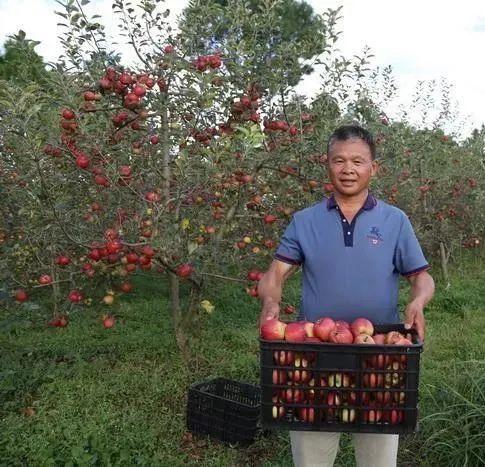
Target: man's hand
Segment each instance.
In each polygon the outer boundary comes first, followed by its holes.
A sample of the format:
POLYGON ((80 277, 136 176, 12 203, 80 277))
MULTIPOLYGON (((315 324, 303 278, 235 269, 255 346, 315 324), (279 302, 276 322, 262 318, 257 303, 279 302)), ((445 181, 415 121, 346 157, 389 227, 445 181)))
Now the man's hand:
POLYGON ((280 308, 278 303, 272 300, 268 300, 263 302, 262 313, 261 311, 259 327, 261 327, 264 322, 269 319, 278 319, 280 312, 280 308))
POLYGON ((408 329, 414 328, 416 330, 421 341, 424 341, 425 331, 424 305, 421 301, 415 299, 408 304, 405 310, 405 328, 408 329))

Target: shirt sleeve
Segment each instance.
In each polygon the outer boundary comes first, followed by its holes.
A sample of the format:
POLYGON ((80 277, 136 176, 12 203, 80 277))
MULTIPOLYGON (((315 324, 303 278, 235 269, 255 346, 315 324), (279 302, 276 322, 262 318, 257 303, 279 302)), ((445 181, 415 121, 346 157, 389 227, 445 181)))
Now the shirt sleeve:
POLYGON ((402 275, 408 277, 431 268, 427 262, 409 219, 405 214, 403 218, 394 256, 394 265, 396 270, 402 275))
POLYGON ((298 238, 295 219, 294 216, 280 239, 280 243, 274 257, 279 260, 292 265, 301 265, 304 261, 304 255, 298 238))

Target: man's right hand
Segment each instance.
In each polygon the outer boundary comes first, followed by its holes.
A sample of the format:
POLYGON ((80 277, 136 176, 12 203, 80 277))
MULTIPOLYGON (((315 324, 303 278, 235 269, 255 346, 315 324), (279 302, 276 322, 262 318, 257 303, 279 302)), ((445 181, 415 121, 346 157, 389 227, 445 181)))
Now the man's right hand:
POLYGON ((260 328, 265 321, 269 319, 278 319, 279 317, 280 311, 280 307, 278 303, 272 300, 270 300, 263 303, 262 311, 260 317, 260 328))

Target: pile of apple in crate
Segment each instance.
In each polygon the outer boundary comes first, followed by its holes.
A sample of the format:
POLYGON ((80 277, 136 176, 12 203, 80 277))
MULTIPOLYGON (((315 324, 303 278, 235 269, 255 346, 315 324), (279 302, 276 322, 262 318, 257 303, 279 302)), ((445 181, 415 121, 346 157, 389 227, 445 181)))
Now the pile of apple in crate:
POLYGON ((399 433, 413 432, 416 428, 418 413, 418 390, 419 364, 422 347, 414 330, 406 330, 403 324, 375 325, 366 318, 359 318, 350 323, 325 317, 314 323, 303 321, 285 323, 277 319, 266 320, 261 327, 261 369, 262 415, 263 426, 267 428, 282 428, 294 430, 399 433))

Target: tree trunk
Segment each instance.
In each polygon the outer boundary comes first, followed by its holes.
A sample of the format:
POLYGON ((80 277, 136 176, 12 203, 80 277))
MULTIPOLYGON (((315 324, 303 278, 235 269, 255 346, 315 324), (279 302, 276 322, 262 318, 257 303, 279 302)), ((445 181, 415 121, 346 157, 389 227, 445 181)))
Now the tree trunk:
POLYGON ((169 283, 170 287, 169 291, 170 295, 170 302, 173 325, 176 341, 184 362, 187 363, 190 361, 190 349, 187 336, 184 327, 180 298, 180 286, 179 279, 174 273, 169 273, 169 283))
POLYGON ((440 254, 441 266, 443 274, 446 284, 446 288, 447 290, 450 286, 449 276, 448 271, 448 267, 449 253, 447 254, 444 243, 440 241, 440 254))

